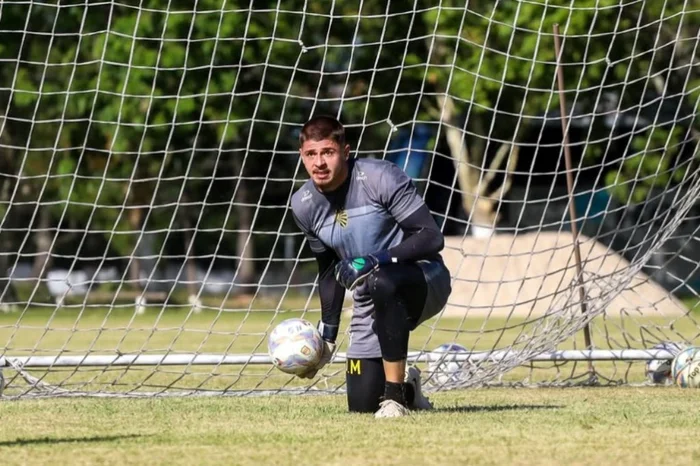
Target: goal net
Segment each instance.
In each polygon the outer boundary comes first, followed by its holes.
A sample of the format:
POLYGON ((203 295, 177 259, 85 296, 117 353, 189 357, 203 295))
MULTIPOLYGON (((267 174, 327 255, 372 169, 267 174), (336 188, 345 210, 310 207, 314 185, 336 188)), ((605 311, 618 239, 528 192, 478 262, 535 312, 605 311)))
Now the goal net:
POLYGON ((267 352, 267 336, 277 323, 289 317, 320 318, 315 261, 290 215, 289 197, 307 179, 298 157, 298 131, 310 116, 321 113, 336 115, 346 124, 353 156, 393 160, 412 177, 447 239, 443 255, 452 277, 453 292, 444 311, 411 334, 410 355, 432 390, 495 384, 536 385, 647 383, 645 361, 671 359, 678 348, 695 343, 700 329, 696 307, 700 287, 699 192, 700 5, 690 0, 498 0, 425 2, 351 1, 334 2, 197 0, 25 1, 0 2, 0 362, 5 398, 70 395, 129 396, 208 394, 330 393, 343 391, 350 301, 346 302, 338 356, 312 381, 302 381, 272 368, 267 352))

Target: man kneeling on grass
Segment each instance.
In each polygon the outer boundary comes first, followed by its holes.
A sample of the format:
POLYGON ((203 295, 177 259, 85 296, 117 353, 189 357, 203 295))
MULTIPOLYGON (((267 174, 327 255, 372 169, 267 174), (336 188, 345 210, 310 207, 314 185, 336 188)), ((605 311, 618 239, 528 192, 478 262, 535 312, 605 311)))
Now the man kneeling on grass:
POLYGON ((319 116, 311 119, 303 127, 300 136, 300 155, 310 178, 293 196, 291 205, 296 224, 304 232, 317 261, 319 273, 319 291, 322 313, 319 329, 326 343, 323 356, 318 365, 299 376, 310 379, 332 358, 338 333, 345 290, 353 291, 353 305, 346 376, 348 407, 351 412, 374 412, 377 418, 407 416, 411 409, 432 409, 432 405, 422 393, 419 368, 406 366, 410 332, 423 322, 434 316, 444 307, 451 292, 450 276, 440 254, 444 244, 444 237, 409 177, 396 165, 388 161, 372 159, 350 159, 350 148, 345 139, 345 128, 334 117, 319 116))

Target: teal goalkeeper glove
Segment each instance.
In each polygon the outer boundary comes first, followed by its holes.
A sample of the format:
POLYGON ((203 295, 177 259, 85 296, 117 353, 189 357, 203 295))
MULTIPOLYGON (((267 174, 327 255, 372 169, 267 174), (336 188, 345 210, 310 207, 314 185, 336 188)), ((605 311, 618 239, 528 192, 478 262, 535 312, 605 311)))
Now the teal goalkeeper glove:
POLYGON ((352 291, 373 271, 382 265, 393 262, 388 251, 381 251, 379 253, 351 259, 345 259, 339 262, 335 268, 335 276, 337 281, 346 289, 352 291))

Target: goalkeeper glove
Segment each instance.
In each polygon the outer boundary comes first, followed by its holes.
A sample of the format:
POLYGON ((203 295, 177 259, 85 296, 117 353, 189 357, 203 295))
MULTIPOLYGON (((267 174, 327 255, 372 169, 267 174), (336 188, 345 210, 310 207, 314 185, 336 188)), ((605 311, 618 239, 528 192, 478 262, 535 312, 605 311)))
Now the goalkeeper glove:
POLYGON ((336 264, 335 271, 336 280, 345 288, 351 291, 355 289, 369 274, 380 266, 392 262, 396 262, 396 260, 390 256, 388 251, 381 251, 379 253, 352 259, 345 259, 336 264))
POLYGON ((304 379, 311 379, 315 377, 318 371, 331 361, 336 348, 335 341, 337 337, 339 326, 326 325, 319 321, 318 329, 323 339, 323 352, 319 361, 315 366, 308 368, 305 372, 298 374, 298 377, 304 379))

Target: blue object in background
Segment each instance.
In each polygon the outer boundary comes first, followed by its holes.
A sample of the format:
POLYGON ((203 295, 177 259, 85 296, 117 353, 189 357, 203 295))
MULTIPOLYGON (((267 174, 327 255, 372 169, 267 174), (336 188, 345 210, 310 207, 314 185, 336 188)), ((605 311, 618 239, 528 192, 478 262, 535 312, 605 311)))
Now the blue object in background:
POLYGON ((591 192, 579 193, 574 194, 574 203, 578 217, 577 226, 582 227, 584 222, 594 225, 598 225, 604 220, 610 201, 610 196, 606 190, 602 189, 591 192))
POLYGON ((405 171, 409 177, 415 179, 421 177, 425 164, 429 160, 427 152, 428 144, 433 135, 429 126, 425 124, 417 124, 413 126, 413 131, 409 128, 401 128, 398 135, 390 145, 386 159, 395 163, 405 171))

